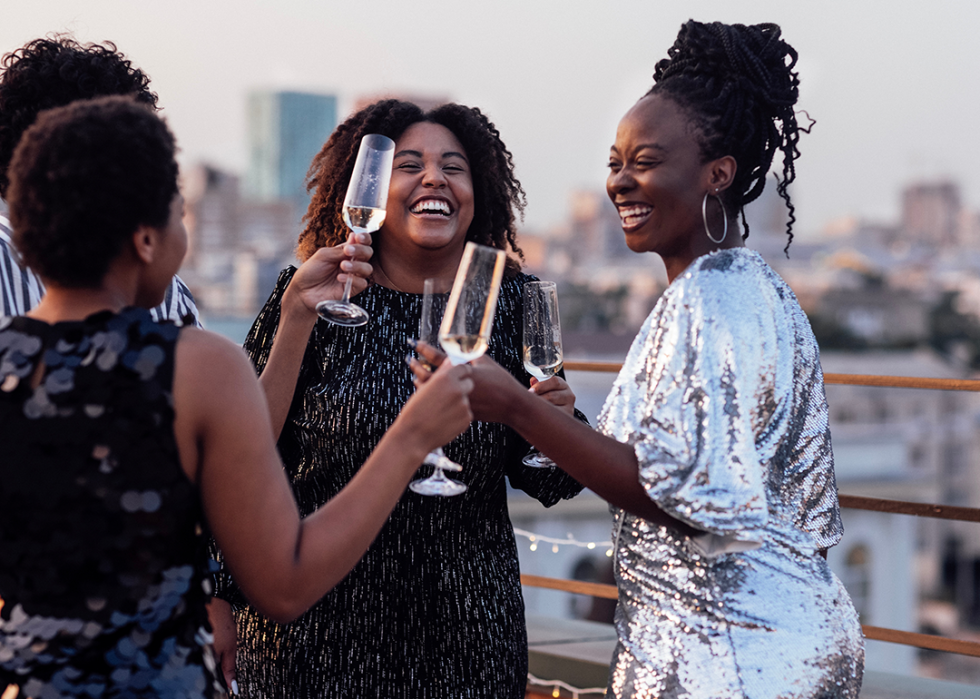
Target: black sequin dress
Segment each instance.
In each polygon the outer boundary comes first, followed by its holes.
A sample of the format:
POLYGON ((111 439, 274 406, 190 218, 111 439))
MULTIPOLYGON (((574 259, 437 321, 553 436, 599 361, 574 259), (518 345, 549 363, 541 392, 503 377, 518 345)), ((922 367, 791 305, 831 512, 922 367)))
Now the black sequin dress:
POLYGON ((181 468, 173 431, 172 382, 175 344, 180 330, 169 323, 155 324, 146 310, 130 308, 118 314, 99 312, 83 321, 49 324, 26 317, 0 318, 0 442, 3 446, 0 488, 0 686, 20 684, 22 696, 44 699, 85 696, 195 698, 214 696, 209 628, 205 608, 210 581, 198 493, 181 468), (37 370, 41 381, 31 388, 37 370))
MULTIPOLYGON (((582 486, 557 469, 531 469, 520 464, 529 447, 516 433, 500 424, 478 423, 444 448, 448 457, 463 465, 463 472, 451 475, 469 486, 464 494, 446 499, 406 492, 364 558, 342 582, 305 615, 289 626, 272 623, 247 607, 238 609, 238 682, 244 697, 299 699, 330 697, 413 697, 517 699, 525 695, 527 665, 527 642, 516 545, 508 514, 505 478, 546 505, 577 495, 582 486)), ((347 329, 320 320, 311 334, 291 409, 278 445, 302 514, 307 515, 342 489, 364 462, 414 390, 404 358, 411 352, 406 340, 418 336, 422 297, 373 285, 354 299, 371 314, 368 325, 347 329)), ((521 359, 522 285, 533 278, 520 274, 503 282, 488 354, 527 385, 521 359)), ((294 270, 284 270, 276 289, 252 328, 245 345, 260 371, 267 360, 278 321, 281 298, 294 270)), ((235 602, 233 585, 219 578, 217 594, 235 602)), ((419 476, 428 475, 432 468, 422 467, 419 476)))

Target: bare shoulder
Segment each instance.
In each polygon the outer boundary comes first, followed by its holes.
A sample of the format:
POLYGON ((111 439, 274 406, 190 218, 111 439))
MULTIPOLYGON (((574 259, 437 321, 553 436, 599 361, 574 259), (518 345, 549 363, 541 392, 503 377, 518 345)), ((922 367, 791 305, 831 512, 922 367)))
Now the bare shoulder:
POLYGON ((175 389, 190 388, 197 395, 212 393, 212 397, 229 392, 239 392, 257 380, 254 368, 243 349, 223 336, 198 328, 189 327, 182 330, 176 349, 175 368, 175 389))

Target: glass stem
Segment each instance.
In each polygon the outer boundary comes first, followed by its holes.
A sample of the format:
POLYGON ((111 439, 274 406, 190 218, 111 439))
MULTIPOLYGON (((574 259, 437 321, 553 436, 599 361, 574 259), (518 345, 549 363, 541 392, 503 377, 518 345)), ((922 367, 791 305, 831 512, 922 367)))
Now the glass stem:
POLYGON ((349 304, 350 300, 350 295, 352 288, 352 284, 353 276, 349 274, 345 284, 342 299, 339 301, 343 304, 349 304))

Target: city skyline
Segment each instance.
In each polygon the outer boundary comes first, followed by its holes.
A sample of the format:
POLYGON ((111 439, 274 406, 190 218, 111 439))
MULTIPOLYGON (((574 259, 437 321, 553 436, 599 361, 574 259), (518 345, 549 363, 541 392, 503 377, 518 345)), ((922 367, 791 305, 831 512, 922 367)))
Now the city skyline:
POLYGON ((980 68, 980 55, 971 50, 980 7, 964 2, 825 3, 804 6, 761 0, 733 4, 718 1, 605 3, 501 0, 490 8, 433 1, 420 8, 379 0, 357 4, 294 0, 271 6, 252 0, 193 3, 178 0, 163 7, 113 0, 89 1, 51 0, 42 4, 8 6, 0 30, 0 49, 4 54, 49 31, 71 31, 81 41, 113 40, 148 75, 180 144, 185 165, 203 161, 243 175, 247 167, 246 94, 257 89, 303 90, 338 95, 340 119, 359 97, 387 93, 437 95, 482 108, 496 124, 512 152, 528 196, 527 229, 544 230, 562 222, 567 215, 570 191, 603 188, 607 155, 619 117, 650 86, 654 63, 663 57, 685 19, 780 23, 785 38, 800 51, 801 97, 799 105, 818 121, 813 133, 802 138, 796 197, 800 234, 812 234, 837 217, 897 220, 902 188, 914 181, 952 179, 960 183, 965 206, 980 208, 980 174, 971 164, 980 151, 980 133, 959 124, 980 108, 980 91, 973 89, 980 68))

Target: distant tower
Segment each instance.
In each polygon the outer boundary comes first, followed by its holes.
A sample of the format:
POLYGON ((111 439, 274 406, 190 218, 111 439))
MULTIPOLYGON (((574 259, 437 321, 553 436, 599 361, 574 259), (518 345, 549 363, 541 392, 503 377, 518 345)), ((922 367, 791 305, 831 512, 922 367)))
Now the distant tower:
POLYGON ((958 231, 961 207, 959 189, 957 185, 951 182, 940 182, 936 183, 919 183, 905 189, 902 196, 902 231, 907 240, 937 247, 949 247, 957 244, 958 231))
POLYGON ((249 166, 245 183, 245 193, 248 198, 259 201, 292 200, 300 211, 305 211, 308 196, 305 189, 305 177, 313 158, 319 151, 337 124, 337 98, 332 95, 279 91, 259 91, 249 94, 247 118, 249 149, 249 166))

